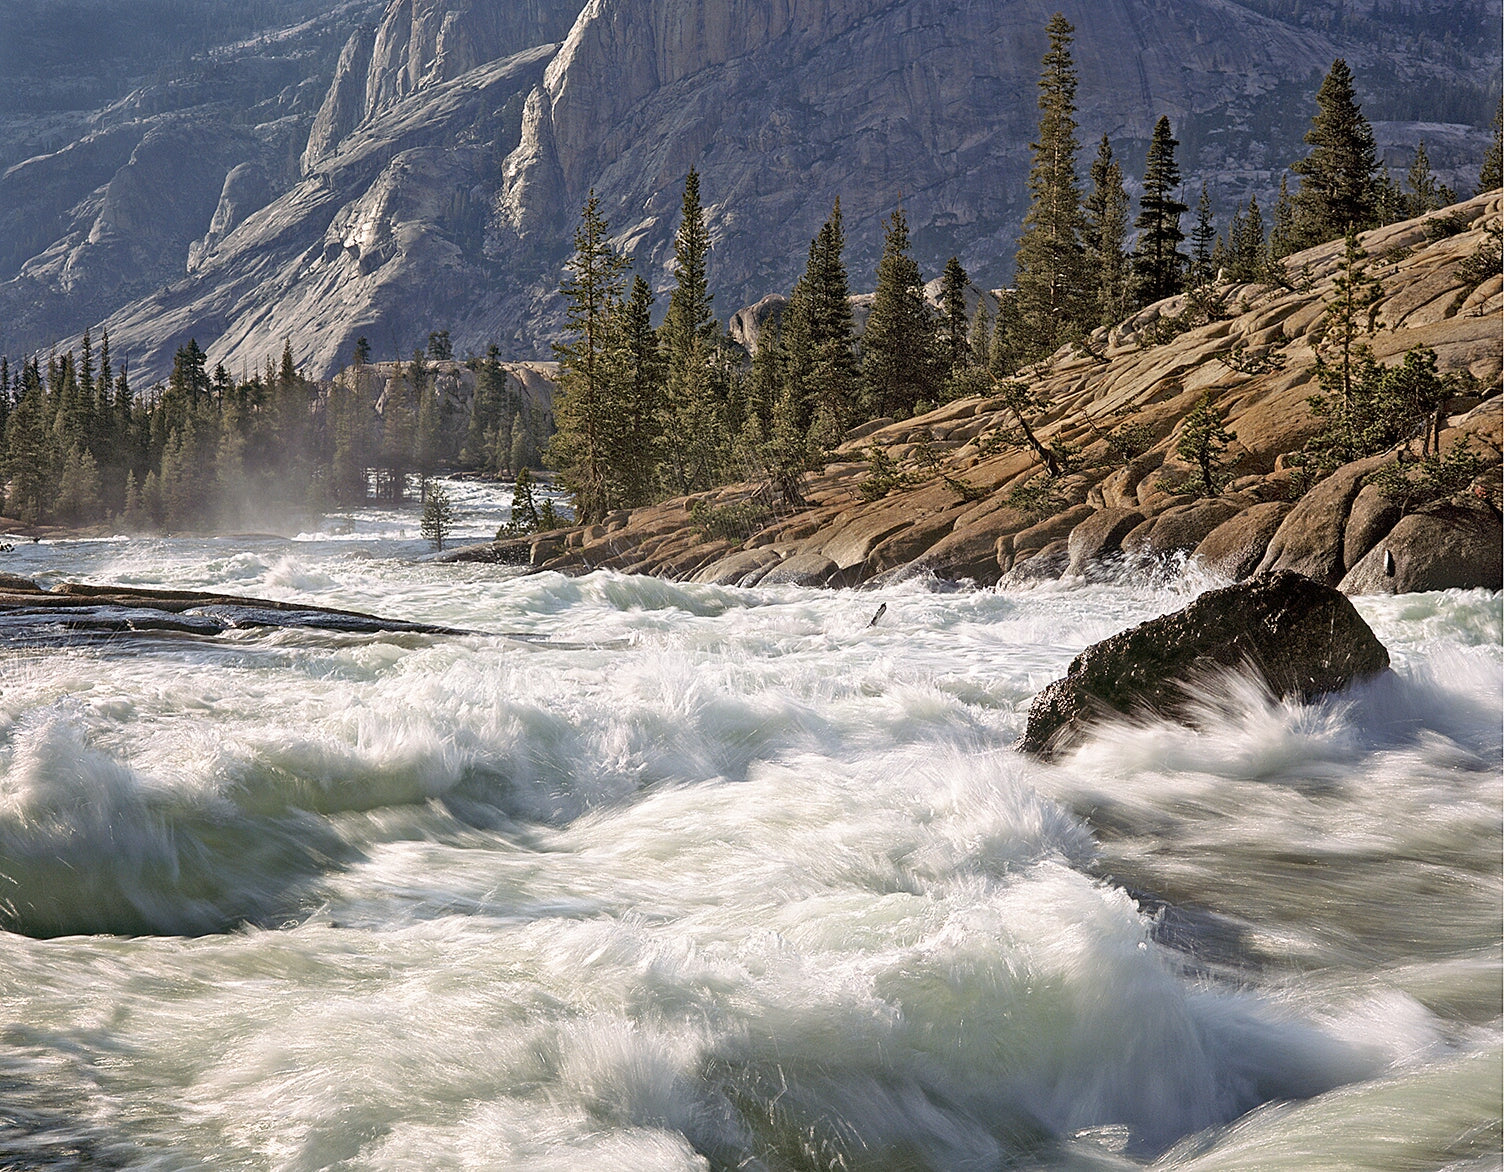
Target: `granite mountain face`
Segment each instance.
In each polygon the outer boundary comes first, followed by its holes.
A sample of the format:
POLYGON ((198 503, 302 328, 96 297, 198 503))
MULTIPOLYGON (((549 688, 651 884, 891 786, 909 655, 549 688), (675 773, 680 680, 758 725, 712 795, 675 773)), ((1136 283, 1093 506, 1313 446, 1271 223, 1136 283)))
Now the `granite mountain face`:
POLYGON ((545 357, 562 309, 555 292, 581 202, 594 188, 621 246, 657 288, 667 287, 683 174, 698 167, 713 241, 711 281, 720 315, 790 286, 834 197, 842 198, 853 287, 868 286, 881 243, 880 221, 902 199, 926 276, 956 253, 980 284, 1006 282, 1022 215, 1044 25, 1057 7, 1075 24, 1083 171, 1099 135, 1109 133, 1127 173, 1137 175, 1154 119, 1168 113, 1181 140, 1181 166, 1192 184, 1210 180, 1221 220, 1252 193, 1267 207, 1284 167, 1300 155, 1317 82, 1336 55, 1349 58, 1389 166, 1401 172, 1421 138, 1441 179, 1469 193, 1498 95, 1500 2, 1348 5, 1343 21, 1303 17, 1293 0, 995 0, 589 0, 266 0, 254 5, 178 0, 18 0, 0 27, 19 84, 0 107, 0 351, 23 354, 105 326, 138 377, 159 377, 190 336, 233 371, 260 366, 288 340, 308 374, 331 373, 365 334, 379 358, 405 356, 434 329, 449 329, 460 353, 497 343, 508 358, 545 357), (68 38, 82 20, 100 45, 79 47, 68 38))

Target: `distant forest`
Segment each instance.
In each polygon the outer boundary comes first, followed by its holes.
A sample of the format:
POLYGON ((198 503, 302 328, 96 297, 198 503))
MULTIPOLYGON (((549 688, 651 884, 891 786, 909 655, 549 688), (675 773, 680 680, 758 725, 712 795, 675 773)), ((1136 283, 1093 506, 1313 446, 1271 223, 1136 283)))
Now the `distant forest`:
MULTIPOLYGON (((615 249, 593 193, 583 210, 561 289, 566 308, 550 436, 547 419, 524 402, 496 352, 467 359, 469 396, 445 393, 434 373, 452 362, 447 333, 437 329, 410 362, 376 370, 363 346, 331 385, 302 379, 288 349, 262 372, 235 380, 191 341, 178 351, 171 378, 139 395, 102 338, 98 352, 87 334, 81 351, 0 365, 5 514, 27 523, 113 523, 133 530, 242 527, 276 512, 348 507, 374 497, 401 500, 410 478, 460 470, 501 477, 544 465, 556 471, 582 520, 735 480, 761 480, 784 503, 799 505, 804 474, 819 467, 850 429, 876 419, 912 416, 951 399, 981 394, 1001 397, 1048 480, 1069 467, 1072 454, 1041 445, 1029 423, 1043 406, 1031 390, 1030 367, 1067 343, 1092 353, 1095 333, 1170 295, 1188 293, 1182 315, 1162 329, 1188 328, 1220 313, 1218 281, 1289 285, 1301 279, 1284 260, 1299 249, 1349 234, 1349 263, 1362 272, 1354 232, 1442 208, 1457 198, 1432 174, 1423 142, 1398 183, 1381 166, 1345 60, 1336 60, 1315 97, 1306 157, 1293 162, 1273 208, 1241 204, 1223 225, 1216 224, 1205 186, 1184 183, 1171 121, 1160 117, 1149 144, 1136 216, 1112 144, 1104 134, 1083 169, 1077 133, 1072 25, 1055 15, 1039 82, 1039 124, 1013 289, 978 292, 955 257, 944 269, 938 307, 928 301, 901 206, 889 217, 869 315, 859 338, 853 320, 839 200, 810 247, 804 273, 749 355, 729 340, 711 304, 709 250, 697 172, 686 176, 670 300, 660 325, 653 327, 655 295, 615 249)), ((1493 144, 1479 172, 1480 190, 1500 185, 1500 121, 1495 115, 1493 144)), ((1249 6, 1300 12, 1298 0, 1246 0, 1249 6)), ((1357 444, 1354 419, 1344 419, 1344 445, 1357 444)))

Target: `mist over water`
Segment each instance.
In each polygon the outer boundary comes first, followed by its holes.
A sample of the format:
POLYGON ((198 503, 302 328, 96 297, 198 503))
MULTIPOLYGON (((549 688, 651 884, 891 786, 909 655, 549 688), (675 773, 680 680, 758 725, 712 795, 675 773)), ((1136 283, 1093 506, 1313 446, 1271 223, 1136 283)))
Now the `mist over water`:
MULTIPOLYGON (((1011 753, 1032 696, 1089 643, 1185 602, 1208 584, 1191 576, 1016 592, 741 590, 599 574, 578 579, 424 561, 413 509, 364 511, 288 538, 122 540, 16 546, 3 569, 42 578, 213 590, 356 609, 475 632, 458 637, 248 629, 215 638, 162 634, 11 645, 0 666, 0 1168, 486 1169, 1498 1168, 1501 1161, 1501 599, 1478 591, 1358 601, 1396 663, 1390 676, 1310 706, 1275 701, 1244 679, 1205 682, 1203 727, 1107 728, 1066 761, 1044 766, 1011 753)), ((505 519, 504 498, 455 485, 477 538, 505 519)))

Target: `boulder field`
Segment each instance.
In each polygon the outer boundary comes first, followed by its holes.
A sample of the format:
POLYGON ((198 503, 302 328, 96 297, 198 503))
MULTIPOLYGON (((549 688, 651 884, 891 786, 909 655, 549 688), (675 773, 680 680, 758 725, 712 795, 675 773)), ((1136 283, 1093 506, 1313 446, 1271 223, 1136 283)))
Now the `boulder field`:
POLYGON ((1334 241, 1286 259, 1287 284, 1217 284, 1222 312, 1194 317, 1183 294, 1053 355, 1029 376, 1052 405, 1031 423, 1045 443, 1078 448, 1079 467, 1039 491, 1041 468, 1000 397, 966 397, 910 419, 873 421, 850 431, 822 470, 807 474, 802 508, 772 503, 761 483, 749 482, 610 515, 598 524, 455 550, 445 560, 503 562, 574 574, 603 569, 725 584, 792 583, 848 586, 918 575, 1003 586, 1068 576, 1089 578, 1173 558, 1194 558, 1211 574, 1233 582, 1265 571, 1292 570, 1348 593, 1404 592, 1456 587, 1501 588, 1501 360, 1500 193, 1496 191, 1439 212, 1365 233, 1361 239, 1383 291, 1371 346, 1380 363, 1393 366, 1415 345, 1433 349, 1441 372, 1467 372, 1467 387, 1444 406, 1433 424, 1441 452, 1462 444, 1481 460, 1479 475, 1447 496, 1404 506, 1383 493, 1369 477, 1397 457, 1395 451, 1346 464, 1313 483, 1298 454, 1325 425, 1306 402, 1317 391, 1316 350, 1343 243, 1334 241), (1175 454, 1186 416, 1209 396, 1234 438, 1224 455, 1227 486, 1211 497, 1187 488, 1193 472, 1175 454), (900 469, 898 486, 872 500, 863 490, 874 448, 900 469), (1127 422, 1144 449, 1127 459, 1108 439, 1127 422))

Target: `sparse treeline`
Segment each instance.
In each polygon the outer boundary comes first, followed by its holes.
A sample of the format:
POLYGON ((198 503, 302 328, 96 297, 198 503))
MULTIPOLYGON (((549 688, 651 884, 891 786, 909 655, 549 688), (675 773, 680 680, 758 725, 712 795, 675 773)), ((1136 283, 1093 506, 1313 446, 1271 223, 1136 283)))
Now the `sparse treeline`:
MULTIPOLYGON (((1436 180, 1421 142, 1402 185, 1381 167, 1345 61, 1337 59, 1319 90, 1305 158, 1294 164, 1295 191, 1285 177, 1268 223, 1255 198, 1236 208, 1220 234, 1204 182, 1188 239, 1181 220, 1189 211, 1168 116, 1156 121, 1145 161, 1136 219, 1110 139, 1103 134, 1083 192, 1079 179, 1072 26, 1058 13, 1047 24, 1049 43, 1039 83, 1039 129, 1028 180, 1031 201, 1016 254, 1015 287, 996 294, 975 289, 955 256, 944 269, 938 305, 932 305, 910 251, 908 222, 901 206, 888 217, 869 315, 859 339, 853 325, 839 200, 810 246, 807 265, 783 309, 763 326, 749 366, 728 342, 712 312, 706 266, 709 250, 696 171, 686 179, 671 301, 661 328, 650 327, 653 294, 639 276, 626 291, 630 260, 615 251, 594 192, 586 203, 562 291, 568 308, 556 410, 559 429, 548 455, 586 522, 662 497, 692 493, 732 479, 763 479, 775 499, 801 504, 801 482, 855 425, 878 418, 913 416, 949 398, 985 393, 1001 397, 1017 417, 1020 433, 1052 477, 1071 466, 1070 454, 1047 449, 1030 430, 1029 416, 1044 406, 1019 375, 1066 342, 1091 349, 1090 332, 1119 322, 1150 303, 1187 291, 1201 313, 1216 313, 1215 279, 1290 284, 1282 259, 1301 248, 1447 205, 1456 196, 1436 180)), ((1499 185, 1499 123, 1480 177, 1481 188, 1499 185)), ((1203 430, 1214 440, 1220 435, 1210 414, 1203 430)))
POLYGON ((541 414, 528 408, 493 348, 484 359, 471 359, 475 387, 467 406, 439 386, 438 368, 452 358, 447 332, 435 332, 409 363, 372 367, 368 347, 358 343, 352 364, 329 386, 302 378, 286 344, 279 363, 237 380, 221 365, 209 372, 204 352, 193 339, 177 351, 169 380, 137 395, 124 368, 115 371, 106 334, 97 354, 86 331, 80 350, 25 362, 18 371, 0 358, 0 467, 5 475, 4 512, 27 523, 115 523, 131 530, 233 528, 379 499, 400 500, 410 479, 460 467, 494 475, 536 465, 547 439, 541 414))

